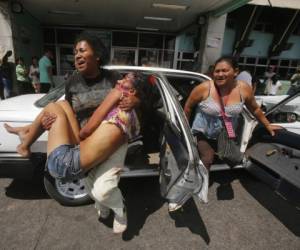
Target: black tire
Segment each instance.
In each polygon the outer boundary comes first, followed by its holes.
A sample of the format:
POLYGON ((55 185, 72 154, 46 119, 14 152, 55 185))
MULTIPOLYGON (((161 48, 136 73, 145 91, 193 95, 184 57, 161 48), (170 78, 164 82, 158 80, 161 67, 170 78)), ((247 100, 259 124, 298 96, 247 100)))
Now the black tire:
POLYGON ((69 183, 62 183, 61 181, 57 180, 51 176, 48 172, 44 172, 44 185, 48 195, 59 203, 64 206, 77 206, 86 205, 92 203, 92 200, 86 191, 85 191, 83 179, 74 181, 69 183))

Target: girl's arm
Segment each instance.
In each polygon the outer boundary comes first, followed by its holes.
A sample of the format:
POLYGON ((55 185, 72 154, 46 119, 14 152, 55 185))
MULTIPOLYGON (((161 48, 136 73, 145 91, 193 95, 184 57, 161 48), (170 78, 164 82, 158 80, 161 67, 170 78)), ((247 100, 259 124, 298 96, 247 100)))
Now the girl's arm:
POLYGON ((91 117, 81 130, 79 136, 81 140, 85 139, 86 138, 94 132, 102 122, 111 109, 117 104, 121 97, 122 93, 121 91, 116 89, 112 89, 109 94, 105 97, 104 101, 100 104, 91 117))

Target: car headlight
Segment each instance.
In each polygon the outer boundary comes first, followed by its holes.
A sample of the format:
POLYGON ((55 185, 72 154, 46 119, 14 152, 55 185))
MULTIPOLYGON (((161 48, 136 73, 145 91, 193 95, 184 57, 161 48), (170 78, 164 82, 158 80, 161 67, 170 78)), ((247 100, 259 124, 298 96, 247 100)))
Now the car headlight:
POLYGON ((276 114, 275 114, 272 119, 271 119, 273 123, 292 123, 298 121, 300 121, 300 117, 295 113, 289 112, 281 112, 276 114))

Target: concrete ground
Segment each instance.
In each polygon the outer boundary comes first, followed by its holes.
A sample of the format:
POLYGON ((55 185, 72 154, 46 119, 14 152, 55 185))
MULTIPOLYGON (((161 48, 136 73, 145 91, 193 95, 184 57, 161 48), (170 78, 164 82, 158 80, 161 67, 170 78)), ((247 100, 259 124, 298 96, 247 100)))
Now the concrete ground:
POLYGON ((26 180, 0 179, 0 249, 132 249, 294 249, 300 249, 300 211, 292 205, 277 195, 265 185, 242 170, 212 173, 208 204, 202 204, 196 201, 189 201, 182 211, 172 214, 168 213, 167 206, 159 193, 158 178, 123 179, 120 185, 127 203, 129 224, 127 232, 122 235, 113 235, 111 227, 112 219, 105 225, 98 221, 93 205, 78 207, 64 207, 49 198, 45 192, 40 179, 26 180))

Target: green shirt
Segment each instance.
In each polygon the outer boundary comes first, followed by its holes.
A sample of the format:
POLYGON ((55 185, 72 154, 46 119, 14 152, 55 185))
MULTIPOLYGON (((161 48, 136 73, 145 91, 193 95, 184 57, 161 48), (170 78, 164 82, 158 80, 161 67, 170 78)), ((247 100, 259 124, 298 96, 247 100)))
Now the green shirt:
POLYGON ((27 74, 25 66, 23 65, 18 64, 16 67, 16 77, 18 81, 26 82, 28 80, 27 78, 27 74))
POLYGON ((51 83, 51 80, 48 73, 48 68, 51 67, 52 69, 52 64, 50 60, 47 56, 44 55, 39 61, 39 65, 40 79, 40 83, 51 83))

